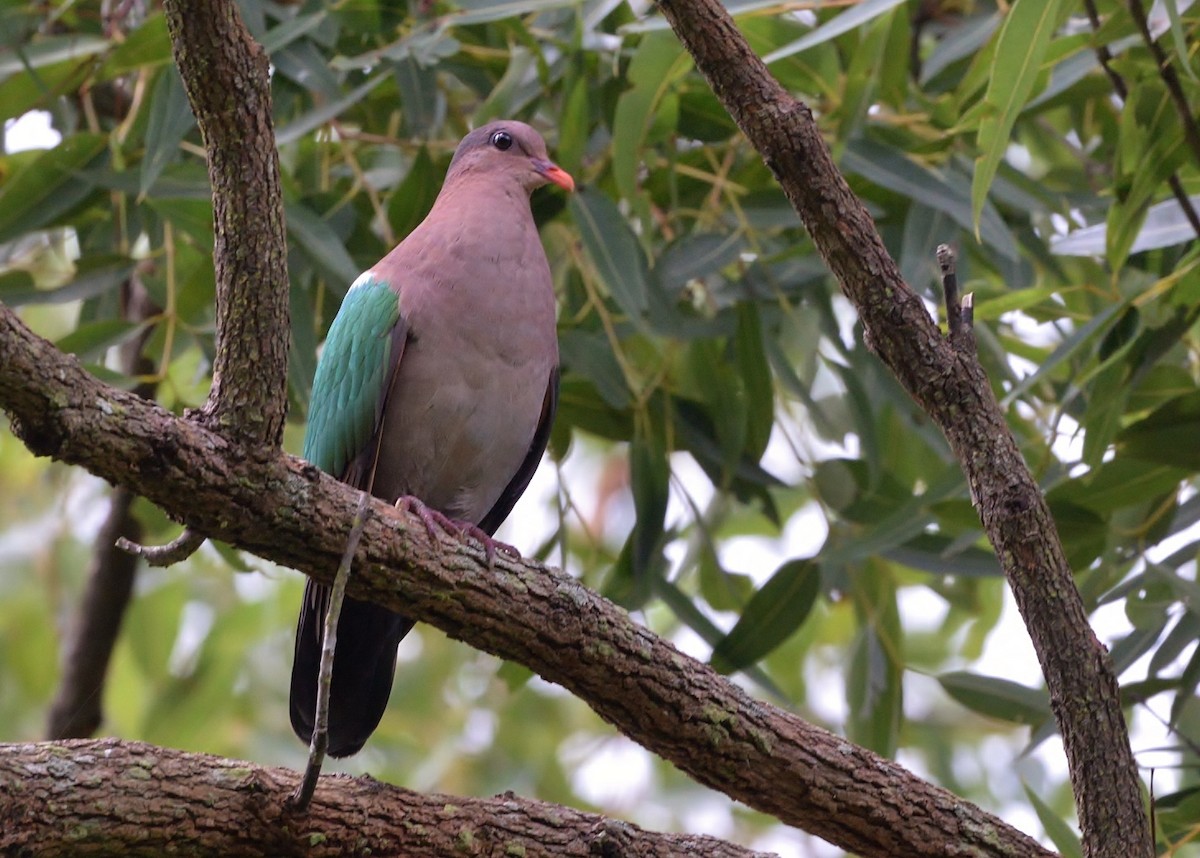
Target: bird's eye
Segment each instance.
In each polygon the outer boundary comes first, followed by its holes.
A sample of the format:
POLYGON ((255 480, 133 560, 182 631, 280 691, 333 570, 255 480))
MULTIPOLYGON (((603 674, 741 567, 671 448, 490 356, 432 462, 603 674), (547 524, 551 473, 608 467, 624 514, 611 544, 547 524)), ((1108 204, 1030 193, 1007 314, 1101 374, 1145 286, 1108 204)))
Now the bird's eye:
POLYGON ((494 132, 490 139, 491 145, 502 151, 506 151, 512 147, 514 141, 510 133, 506 131, 501 130, 494 132))

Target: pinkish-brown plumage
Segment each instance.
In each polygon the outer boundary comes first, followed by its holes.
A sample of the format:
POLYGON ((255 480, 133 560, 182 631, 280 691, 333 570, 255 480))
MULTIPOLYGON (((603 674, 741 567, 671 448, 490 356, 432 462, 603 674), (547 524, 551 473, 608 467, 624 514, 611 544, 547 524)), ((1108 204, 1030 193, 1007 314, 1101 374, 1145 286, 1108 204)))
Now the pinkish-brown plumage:
MULTIPOLYGON (((532 190, 550 182, 573 189, 571 178, 549 160, 541 137, 525 123, 500 120, 477 129, 460 142, 438 198, 426 219, 388 255, 355 282, 331 331, 314 386, 309 428, 328 437, 306 439, 306 450, 343 449, 349 454, 317 463, 341 471, 339 478, 390 502, 409 495, 449 517, 493 534, 525 489, 545 449, 556 404, 558 355, 552 278, 528 202, 532 190), (360 318, 364 308, 378 305, 385 285, 397 297, 398 315, 385 350, 377 340, 357 341, 370 333, 360 318), (387 352, 388 367, 368 373, 354 362, 378 351, 387 352)), ((330 709, 330 754, 341 757, 357 751, 377 725, 390 693, 397 643, 413 625, 406 618, 368 603, 347 599, 341 616, 330 709)), ((311 734, 326 588, 309 580, 298 626, 291 698, 292 725, 303 740, 311 734)))

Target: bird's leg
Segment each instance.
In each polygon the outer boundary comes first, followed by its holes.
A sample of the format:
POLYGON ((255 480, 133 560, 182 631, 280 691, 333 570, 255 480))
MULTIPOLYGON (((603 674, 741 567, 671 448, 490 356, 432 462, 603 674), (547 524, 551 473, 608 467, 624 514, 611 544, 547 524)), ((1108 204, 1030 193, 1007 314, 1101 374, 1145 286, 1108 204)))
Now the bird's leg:
POLYGON ((502 552, 517 560, 521 560, 521 555, 518 549, 510 544, 495 539, 473 523, 461 521, 452 520, 463 535, 472 537, 478 541, 484 548, 487 566, 491 569, 497 549, 502 552))
POLYGON ((427 506, 416 496, 404 495, 397 500, 396 507, 418 515, 425 527, 431 542, 435 545, 440 545, 439 530, 457 538, 471 537, 481 544, 485 552, 486 561, 489 569, 493 564, 497 549, 515 559, 522 559, 519 550, 507 543, 497 540, 473 523, 451 518, 438 510, 427 506))
POLYGON ((456 537, 459 533, 458 528, 442 513, 425 505, 420 499, 412 495, 402 495, 396 500, 395 507, 418 516, 425 527, 429 540, 435 547, 440 549, 440 531, 456 537))
POLYGON ((322 640, 322 648, 319 668, 314 723, 308 760, 302 780, 288 800, 289 806, 302 811, 307 807, 314 793, 328 745, 328 721, 333 662, 336 645, 338 623, 354 555, 369 515, 369 494, 362 491, 347 541, 347 545, 337 571, 326 612, 322 640))

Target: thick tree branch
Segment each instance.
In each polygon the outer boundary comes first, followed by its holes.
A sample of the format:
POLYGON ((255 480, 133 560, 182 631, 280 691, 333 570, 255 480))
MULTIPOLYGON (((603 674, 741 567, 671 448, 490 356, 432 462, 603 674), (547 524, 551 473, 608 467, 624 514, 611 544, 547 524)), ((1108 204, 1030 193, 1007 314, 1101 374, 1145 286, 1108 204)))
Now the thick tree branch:
POLYGON ((163 5, 178 68, 205 142, 213 194, 217 348, 211 392, 203 414, 205 424, 234 438, 280 445, 287 409, 286 384, 289 319, 286 243, 279 165, 273 129, 268 56, 248 33, 233 0, 166 0, 163 5))
MULTIPOLYGON (((523 664, 576 694, 620 731, 712 788, 863 856, 1049 856, 1029 838, 963 800, 912 775, 897 764, 761 701, 632 621, 624 611, 557 570, 498 554, 490 568, 481 552, 446 539, 435 547, 419 518, 374 501, 347 592, 402 611, 480 649, 523 664)), ((332 584, 360 494, 303 461, 259 447, 246 447, 91 377, 77 362, 28 330, 12 312, 0 304, 0 404, 11 416, 14 429, 32 451, 74 464, 147 497, 186 525, 332 584)))
MULTIPOLYGON (((282 422, 287 317, 278 175, 271 133, 265 59, 245 34, 232 3, 168 0, 167 13, 180 67, 208 146, 216 219, 219 351, 212 394, 201 423, 185 420, 92 378, 0 305, 0 400, 29 449, 82 467, 146 497, 190 527, 331 583, 359 495, 311 466, 275 451, 282 422)), ((630 621, 625 613, 560 572, 500 556, 489 566, 478 552, 431 547, 419 521, 375 502, 356 557, 349 593, 405 612, 479 648, 524 664, 577 694, 620 730, 707 785, 861 855, 1049 855, 1034 842, 983 811, 870 752, 751 697, 731 682, 630 621)), ((873 314, 897 327, 867 326, 886 361, 913 360, 902 346, 918 332, 917 352, 933 360, 945 346, 917 299, 902 285, 881 248, 852 244, 861 235, 872 235, 869 218, 848 194, 825 197, 825 214, 845 236, 826 245, 827 256, 843 282, 866 261, 868 273, 859 275, 859 295, 868 294, 876 277, 900 287, 874 297, 873 314)), ((790 133, 811 125, 802 106, 764 87, 744 93, 763 128, 790 133)), ((794 140, 782 136, 770 163, 781 177, 810 162, 815 130, 794 140)), ((943 368, 941 408, 991 394, 980 371, 966 383, 943 368)), ((1025 497, 1002 486, 980 491, 986 523, 991 505, 1025 497)), ((703 38, 725 39, 720 16, 696 19, 716 29, 703 38)), ((1038 555, 1023 558, 1030 574, 1043 572, 1038 555)), ((86 787, 84 775, 75 768, 74 786, 86 787)), ((746 128, 745 110, 734 114, 746 128)), ((989 424, 977 431, 1002 433, 989 424)))
POLYGON ((1039 658, 1066 750, 1087 855, 1121 858, 1155 854, 1114 675, 1106 651, 1091 630, 1050 512, 1018 449, 983 370, 972 353, 952 348, 890 258, 866 210, 836 168, 808 107, 784 90, 752 51, 719 0, 660 0, 659 7, 728 111, 771 168, 862 321, 866 342, 944 432, 966 475, 983 524, 1008 579, 1039 658))
POLYGON ((283 799, 299 780, 296 771, 108 739, 59 743, 0 745, 0 853, 7 855, 69 856, 104 854, 130 856, 226 856, 230 858, 363 855, 444 856, 640 856, 662 858, 702 855, 714 858, 752 858, 764 855, 711 837, 652 832, 615 820, 509 794, 488 799, 417 793, 364 777, 330 776, 323 779, 315 800, 303 814, 289 810, 283 799))

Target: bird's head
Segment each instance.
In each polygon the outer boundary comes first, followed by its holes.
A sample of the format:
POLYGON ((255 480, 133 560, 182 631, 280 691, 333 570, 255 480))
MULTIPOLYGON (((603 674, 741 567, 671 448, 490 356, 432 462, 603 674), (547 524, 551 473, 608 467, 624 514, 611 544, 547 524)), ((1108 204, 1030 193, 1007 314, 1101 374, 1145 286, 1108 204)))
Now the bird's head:
POLYGON ((553 183, 569 191, 574 190, 574 182, 571 176, 549 159, 545 143, 537 131, 525 123, 514 120, 501 120, 489 123, 476 129, 463 138, 455 152, 447 176, 447 184, 458 177, 474 174, 513 176, 528 193, 545 184, 553 183))

